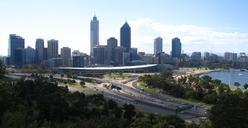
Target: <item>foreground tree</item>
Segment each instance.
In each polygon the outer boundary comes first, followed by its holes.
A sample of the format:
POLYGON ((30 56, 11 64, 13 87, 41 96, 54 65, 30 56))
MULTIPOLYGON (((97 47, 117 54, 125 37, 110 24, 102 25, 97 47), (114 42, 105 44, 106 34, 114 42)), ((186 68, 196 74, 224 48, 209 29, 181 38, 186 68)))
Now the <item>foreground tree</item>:
POLYGON ((6 67, 2 61, 0 59, 0 79, 5 73, 6 67))
POLYGON ((227 128, 248 128, 248 117, 247 119, 248 111, 248 97, 246 96, 241 96, 237 94, 231 94, 229 95, 228 95, 221 97, 216 105, 211 109, 210 114, 210 119, 214 128, 222 128, 220 127, 227 128))
POLYGON ((243 85, 244 87, 244 89, 248 89, 248 84, 247 83, 243 85))

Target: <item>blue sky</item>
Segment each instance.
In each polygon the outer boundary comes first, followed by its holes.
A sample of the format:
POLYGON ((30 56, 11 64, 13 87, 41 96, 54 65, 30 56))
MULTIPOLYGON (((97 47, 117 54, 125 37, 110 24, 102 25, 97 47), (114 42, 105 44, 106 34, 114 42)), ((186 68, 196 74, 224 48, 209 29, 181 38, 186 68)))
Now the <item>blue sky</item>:
POLYGON ((152 53, 153 39, 160 35, 164 40, 164 51, 169 53, 171 49, 171 38, 178 36, 181 39, 184 52, 189 53, 193 51, 208 51, 218 53, 227 51, 236 52, 242 51, 248 53, 248 1, 246 0, 0 0, 0 55, 7 55, 8 41, 8 34, 14 33, 24 37, 26 41, 26 46, 34 47, 36 38, 42 38, 48 40, 53 38, 59 40, 59 47, 66 46, 70 47, 74 50, 79 50, 89 54, 89 23, 95 12, 100 22, 100 44, 106 44, 106 40, 110 37, 115 36, 119 41, 119 29, 126 19, 129 23, 132 29, 132 47, 136 47, 141 51, 152 53))

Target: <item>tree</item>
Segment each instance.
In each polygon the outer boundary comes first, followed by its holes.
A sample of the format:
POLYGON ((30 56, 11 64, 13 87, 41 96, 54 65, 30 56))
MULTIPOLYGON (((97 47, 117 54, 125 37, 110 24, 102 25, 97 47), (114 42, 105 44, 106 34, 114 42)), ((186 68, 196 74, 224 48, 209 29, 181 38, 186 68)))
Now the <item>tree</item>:
POLYGON ((142 118, 137 118, 134 120, 135 121, 131 123, 130 128, 151 128, 152 126, 152 125, 149 120, 150 119, 148 119, 144 117, 142 118))
POLYGON ((247 128, 248 126, 248 117, 247 119, 248 111, 248 98, 247 96, 241 97, 240 95, 236 94, 229 94, 219 98, 218 104, 217 104, 211 108, 210 113, 209 119, 210 119, 214 128, 247 128))
POLYGON ((241 84, 238 82, 234 82, 234 86, 236 86, 238 88, 241 84))
POLYGON ((184 128, 186 127, 185 122, 184 120, 176 116, 172 115, 171 116, 163 117, 161 117, 158 123, 154 125, 154 128, 184 128))
POLYGON ((6 67, 2 61, 0 59, 0 78, 5 74, 6 68, 6 67))
POLYGON ((124 111, 124 118, 130 120, 136 115, 135 108, 133 105, 129 104, 125 104, 123 105, 124 111))
POLYGON ((244 87, 244 89, 248 89, 248 84, 247 83, 243 85, 244 87))

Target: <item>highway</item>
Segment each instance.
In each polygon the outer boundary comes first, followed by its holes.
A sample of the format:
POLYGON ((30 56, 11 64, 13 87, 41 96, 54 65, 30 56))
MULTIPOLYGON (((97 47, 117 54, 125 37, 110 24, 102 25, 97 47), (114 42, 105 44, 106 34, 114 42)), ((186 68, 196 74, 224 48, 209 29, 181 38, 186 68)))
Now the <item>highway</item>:
MULTIPOLYGON (((190 118, 199 117, 205 117, 207 109, 203 107, 199 106, 195 107, 192 107, 197 105, 193 104, 192 104, 184 102, 178 101, 174 98, 169 96, 154 95, 154 94, 147 93, 138 88, 136 84, 134 87, 130 87, 126 85, 121 83, 117 83, 116 81, 112 80, 108 80, 96 78, 92 78, 91 76, 91 79, 93 79, 106 83, 110 83, 115 86, 117 86, 121 88, 121 91, 118 92, 114 91, 111 92, 115 92, 115 96, 121 96, 133 99, 136 106, 141 105, 141 109, 142 109, 146 106, 149 106, 154 108, 153 112, 160 113, 167 115, 169 114, 173 114, 177 113, 175 111, 179 108, 191 108, 180 112, 179 111, 179 116, 184 117, 190 118), (160 110, 166 110, 166 113, 163 113, 165 112, 160 110)), ((129 82, 137 83, 137 79, 133 79, 129 82)), ((78 76, 78 78, 90 78, 88 77, 78 76)), ((103 91, 106 92, 106 90, 103 91)))
MULTIPOLYGON (((99 93, 103 94, 106 99, 111 99, 117 102, 121 105, 126 104, 133 104, 136 108, 136 109, 149 113, 156 113, 162 115, 167 115, 176 114, 180 117, 187 120, 199 121, 202 117, 206 117, 207 115, 207 108, 205 108, 201 106, 194 107, 192 107, 197 105, 193 104, 192 104, 179 101, 172 97, 156 94, 158 95, 147 93, 145 92, 140 89, 137 84, 137 78, 133 77, 134 78, 129 78, 128 82, 124 84, 115 80, 109 79, 90 77, 79 76, 75 79, 74 80, 78 83, 80 83, 81 79, 89 78, 92 79, 102 82, 102 84, 92 83, 90 83, 86 82, 85 86, 92 89, 96 90, 99 93), (115 89, 117 88, 110 89, 103 86, 105 84, 109 84, 115 87, 118 87, 122 89, 120 90, 115 89), (180 111, 176 113, 177 108, 187 108, 186 110, 180 111), (133 84, 132 85, 131 87, 126 85, 129 83, 133 84)), ((10 74, 7 76, 13 78, 24 77, 28 77, 32 74, 26 73, 16 73, 12 74, 10 74)), ((69 87, 69 90, 73 92, 76 91, 86 93, 88 93, 84 91, 77 88, 69 87)), ((62 77, 58 74, 54 75, 53 74, 53 78, 58 79, 71 79, 73 78, 62 77)), ((51 76, 48 74, 43 74, 43 76, 47 77, 51 76)))

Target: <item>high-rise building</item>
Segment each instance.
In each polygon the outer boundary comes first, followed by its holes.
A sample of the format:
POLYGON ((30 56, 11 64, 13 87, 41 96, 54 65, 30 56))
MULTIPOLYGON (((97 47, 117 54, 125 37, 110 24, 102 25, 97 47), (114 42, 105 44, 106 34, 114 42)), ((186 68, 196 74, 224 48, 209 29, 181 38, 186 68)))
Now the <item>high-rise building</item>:
POLYGON ((107 61, 108 55, 108 49, 106 45, 99 45, 93 48, 93 55, 95 63, 96 64, 103 65, 107 65, 108 63, 108 59, 107 61))
POLYGON ((50 39, 52 40, 48 40, 47 56, 48 58, 49 59, 58 57, 58 40, 50 39))
POLYGON ((123 58, 122 65, 125 66, 130 64, 130 52, 125 52, 124 51, 123 56, 122 60, 123 58))
POLYGON ((47 56, 48 52, 48 48, 44 48, 43 53, 43 59, 46 60, 48 59, 48 54, 47 56))
POLYGON ((201 52, 193 52, 191 56, 191 60, 194 61, 201 61, 201 52))
POLYGON ((20 57, 19 55, 15 53, 18 48, 18 52, 22 51, 24 49, 25 41, 22 37, 19 36, 14 34, 10 34, 9 37, 9 46, 8 53, 9 59, 9 63, 15 65, 15 64, 20 62, 18 61, 23 58, 18 58, 20 57))
POLYGON ((35 60, 36 50, 32 48, 29 46, 28 47, 24 49, 24 63, 27 64, 34 64, 35 62, 35 60))
POLYGON ((237 61, 237 53, 227 52, 225 52, 224 55, 224 59, 227 61, 237 61))
POLYGON ((120 32, 120 46, 126 49, 125 50, 127 53, 131 48, 131 29, 127 22, 125 22, 125 24, 121 27, 120 32))
POLYGON ((44 58, 43 55, 44 57, 44 40, 42 39, 36 39, 36 43, 35 47, 36 53, 36 59, 38 64, 42 62, 44 58))
POLYGON ((68 47, 65 47, 61 48, 61 54, 62 62, 62 66, 66 66, 67 67, 71 66, 71 49, 68 47))
POLYGON ((175 38, 173 38, 172 41, 172 57, 175 58, 180 58, 181 56, 181 42, 179 38, 177 37, 175 38))
POLYGON ((24 49, 22 48, 18 48, 14 50, 14 65, 19 68, 20 67, 22 67, 24 63, 24 49))
POLYGON ((208 52, 204 52, 204 61, 209 61, 210 59, 210 53, 208 52))
POLYGON ((114 64, 115 56, 115 49, 117 46, 117 39, 113 37, 112 37, 107 40, 108 54, 108 63, 110 64, 114 64))
POLYGON ((138 49, 136 48, 131 48, 129 52, 130 52, 130 61, 137 60, 138 60, 138 49))
POLYGON ((90 23, 90 44, 91 42, 90 47, 90 55, 93 56, 93 48, 97 46, 98 44, 99 46, 99 21, 98 21, 96 16, 94 16, 90 23))
POLYGON ((89 61, 89 56, 85 55, 87 54, 81 53, 79 52, 81 51, 75 50, 72 52, 73 63, 73 67, 84 67, 88 65, 89 61))
POLYGON ((118 66, 123 64, 123 55, 125 51, 126 50, 122 47, 116 47, 115 50, 115 64, 113 65, 118 66))
POLYGON ((155 55, 163 51, 163 39, 160 37, 158 37, 154 39, 154 55, 155 55))

